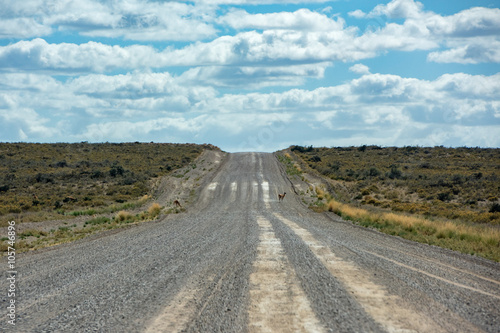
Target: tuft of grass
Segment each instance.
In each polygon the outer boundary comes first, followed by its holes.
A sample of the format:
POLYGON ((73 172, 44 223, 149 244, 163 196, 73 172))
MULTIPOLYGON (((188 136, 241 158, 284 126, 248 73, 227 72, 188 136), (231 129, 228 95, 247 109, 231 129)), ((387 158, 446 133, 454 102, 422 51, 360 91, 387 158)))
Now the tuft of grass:
POLYGON ((318 200, 323 200, 325 197, 325 191, 319 187, 316 187, 316 192, 318 200))
POLYGON ((116 214, 115 219, 115 221, 122 222, 128 221, 133 219, 134 216, 129 212, 125 211, 120 211, 116 214))
POLYGON ((92 215, 98 214, 96 213, 98 212, 94 209, 89 209, 87 210, 77 211, 73 211, 68 214, 68 215, 75 216, 92 215))
POLYGON ((20 239, 23 239, 29 237, 35 237, 39 238, 39 237, 48 235, 48 233, 46 232, 34 229, 28 229, 22 232, 18 235, 20 239))
POLYGON ((280 162, 285 166, 287 174, 291 176, 296 175, 301 175, 303 171, 302 170, 298 164, 294 162, 290 155, 291 154, 285 153, 284 155, 278 154, 277 157, 280 162))
POLYGON ((149 195, 145 195, 136 201, 123 203, 119 205, 114 204, 100 209, 91 209, 80 211, 75 211, 68 213, 68 215, 75 216, 87 215, 91 215, 107 213, 112 213, 129 209, 134 209, 141 206, 148 201, 152 197, 149 195))
POLYGON ((105 217, 97 217, 95 218, 94 218, 85 222, 85 225, 97 225, 109 223, 111 221, 109 218, 105 217))
POLYGON ((162 209, 162 207, 157 203, 153 203, 148 209, 149 216, 152 218, 156 218, 160 213, 162 209))

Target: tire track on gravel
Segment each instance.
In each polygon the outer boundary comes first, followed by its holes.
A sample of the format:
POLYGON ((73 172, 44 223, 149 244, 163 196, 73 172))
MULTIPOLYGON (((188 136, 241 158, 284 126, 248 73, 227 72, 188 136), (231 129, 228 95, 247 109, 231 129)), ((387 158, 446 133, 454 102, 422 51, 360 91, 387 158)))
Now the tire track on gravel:
MULTIPOLYGON (((262 198, 260 209, 274 221, 269 223, 278 235, 277 241, 283 244, 283 250, 286 251, 286 255, 305 297, 309 300, 312 310, 320 321, 323 329, 333 332, 383 332, 382 327, 368 315, 344 287, 328 270, 303 241, 291 232, 282 222, 278 220, 273 212, 274 208, 282 207, 278 200, 270 198, 270 187, 271 179, 261 180, 262 198)), ((272 189, 273 193, 279 193, 279 188, 273 185, 272 189)))
POLYGON ((340 280, 347 289, 371 317, 389 332, 427 332, 431 333, 444 332, 440 327, 429 318, 414 311, 405 306, 405 302, 399 297, 395 295, 391 295, 381 286, 374 283, 368 278, 369 274, 350 262, 345 261, 336 256, 329 248, 323 245, 315 239, 311 233, 290 220, 277 213, 273 213, 277 218, 291 229, 295 234, 301 238, 320 261, 330 272, 335 278, 340 280))
POLYGON ((288 261, 280 242, 276 237, 270 222, 262 217, 258 217, 257 221, 260 231, 260 242, 257 249, 258 254, 254 264, 254 270, 250 277, 250 287, 249 332, 325 332, 323 328, 316 317, 305 294, 301 288, 293 269, 288 261))
MULTIPOLYGON (((394 264, 427 276, 435 279, 455 286, 461 288, 467 289, 471 291, 495 298, 500 300, 500 296, 472 287, 456 282, 452 281, 436 275, 432 274, 420 269, 416 268, 386 257, 369 251, 364 250, 363 252, 374 256, 379 258, 390 262, 394 264)), ((495 280, 487 279, 483 278, 483 279, 494 282, 498 284, 495 280)), ((470 274, 473 275, 475 274, 470 274)))
MULTIPOLYGON (((424 261, 447 269, 452 270, 463 275, 468 275, 474 278, 482 280, 491 283, 495 285, 500 286, 500 281, 484 276, 478 274, 462 267, 458 268, 447 264, 437 260, 430 259, 421 255, 413 253, 403 252, 396 248, 386 246, 386 248, 394 252, 397 252, 406 256, 415 258, 421 261, 424 261)), ((364 252, 392 262, 405 268, 407 265, 393 260, 377 254, 370 251, 362 251, 364 252)), ((500 298, 500 296, 496 295, 473 288, 464 285, 460 285, 461 287, 472 290, 476 290, 480 293, 497 298, 500 298)), ((416 271, 421 271, 416 268, 411 267, 409 268, 416 271)), ((451 282, 451 284, 455 284, 453 282, 445 279, 443 279, 447 282, 451 282)), ((425 272, 423 273, 432 277, 434 275, 430 274, 430 275, 425 272)), ((443 278, 438 277, 439 280, 443 278)))
POLYGON ((179 292, 161 314, 155 318, 151 324, 149 324, 144 333, 158 333, 165 332, 174 333, 183 331, 195 313, 195 306, 193 303, 196 299, 196 295, 201 291, 197 289, 189 286, 186 286, 179 292))

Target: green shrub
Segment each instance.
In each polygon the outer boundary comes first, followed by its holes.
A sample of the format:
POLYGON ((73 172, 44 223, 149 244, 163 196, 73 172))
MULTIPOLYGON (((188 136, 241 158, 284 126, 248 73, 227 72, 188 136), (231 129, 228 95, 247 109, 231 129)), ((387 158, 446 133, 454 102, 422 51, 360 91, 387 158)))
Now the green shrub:
POLYGON ((491 207, 489 211, 491 213, 499 213, 500 211, 500 204, 496 203, 494 203, 491 207))
POLYGON ((97 217, 95 218, 94 218, 85 222, 85 225, 97 225, 109 223, 111 221, 109 218, 105 217, 97 217))

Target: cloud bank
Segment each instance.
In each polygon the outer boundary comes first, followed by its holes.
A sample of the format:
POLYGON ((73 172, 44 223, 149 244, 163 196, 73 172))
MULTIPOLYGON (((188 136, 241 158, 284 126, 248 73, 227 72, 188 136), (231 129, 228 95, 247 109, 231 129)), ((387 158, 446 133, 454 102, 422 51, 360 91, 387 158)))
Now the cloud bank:
POLYGON ((363 144, 404 145, 498 146, 500 118, 500 74, 494 70, 486 74, 474 74, 474 65, 500 66, 500 8, 474 7, 445 16, 425 9, 424 3, 412 0, 395 0, 375 6, 368 13, 354 8, 343 15, 335 12, 336 1, 285 1, 302 7, 291 11, 259 12, 259 5, 283 5, 283 1, 219 0, 162 2, 139 0, 117 1, 31 1, 25 2, 0 1, 3 10, 0 16, 0 85, 0 141, 137 141, 211 142, 229 150, 275 150, 294 144, 339 145, 363 144), (423 68, 429 64, 471 66, 430 79, 390 74, 390 65, 384 75, 366 65, 397 51, 408 55, 424 54, 423 68), (351 77, 342 81, 331 81, 337 69, 346 64, 351 77))
POLYGON ((455 141, 462 145, 474 145, 495 146, 497 138, 492 134, 497 130, 500 117, 500 74, 489 76, 473 76, 465 74, 446 74, 433 81, 405 78, 395 75, 371 74, 366 66, 354 66, 365 75, 341 85, 319 88, 312 90, 294 89, 279 93, 218 94, 214 88, 189 84, 185 86, 183 77, 173 77, 166 73, 132 73, 114 76, 96 75, 83 76, 61 83, 47 75, 29 74, 0 74, 4 92, 0 94, 1 133, 9 133, 16 140, 22 140, 23 135, 40 141, 64 138, 73 141, 129 140, 144 139, 160 133, 168 133, 167 138, 188 141, 210 134, 223 133, 237 139, 231 149, 264 149, 274 140, 276 147, 293 144, 301 133, 309 133, 307 142, 324 142, 329 145, 354 139, 353 144, 371 143, 389 146, 396 142, 406 145, 432 145, 449 144, 455 141), (436 139, 434 131, 439 131, 446 138, 445 143, 436 139), (266 134, 258 141, 260 131, 266 134), (255 142, 250 146, 252 137, 255 142))

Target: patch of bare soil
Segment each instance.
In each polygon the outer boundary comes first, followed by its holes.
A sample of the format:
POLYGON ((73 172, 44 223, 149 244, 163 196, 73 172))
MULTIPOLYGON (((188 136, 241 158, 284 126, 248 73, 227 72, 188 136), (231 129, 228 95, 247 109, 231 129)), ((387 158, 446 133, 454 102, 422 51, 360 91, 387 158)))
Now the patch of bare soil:
MULTIPOLYGON (((286 175, 286 171, 282 170, 283 175, 291 182, 291 185, 297 195, 300 195, 303 203, 307 206, 313 205, 318 200, 317 193, 317 189, 321 189, 326 193, 338 193, 340 184, 336 184, 335 181, 326 179, 318 175, 316 171, 312 169, 290 151, 290 149, 282 150, 282 153, 287 154, 291 157, 296 165, 301 169, 302 173, 294 176, 286 175)), ((339 192, 343 192, 341 188, 339 192)))
POLYGON ((176 208, 173 201, 177 200, 185 209, 194 204, 199 194, 199 190, 202 185, 209 183, 214 176, 216 172, 223 163, 223 161, 227 154, 220 151, 206 150, 190 165, 175 171, 173 174, 156 180, 155 189, 153 193, 156 202, 167 208, 176 208))

